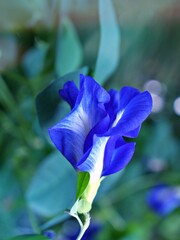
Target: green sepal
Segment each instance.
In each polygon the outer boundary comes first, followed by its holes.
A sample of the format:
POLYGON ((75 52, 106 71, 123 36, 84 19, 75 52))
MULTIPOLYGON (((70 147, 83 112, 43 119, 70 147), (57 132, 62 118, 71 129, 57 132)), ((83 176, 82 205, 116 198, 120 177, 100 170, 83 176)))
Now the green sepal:
POLYGON ((76 200, 80 198, 84 192, 88 185, 90 178, 90 174, 87 172, 79 172, 78 175, 77 187, 76 200))

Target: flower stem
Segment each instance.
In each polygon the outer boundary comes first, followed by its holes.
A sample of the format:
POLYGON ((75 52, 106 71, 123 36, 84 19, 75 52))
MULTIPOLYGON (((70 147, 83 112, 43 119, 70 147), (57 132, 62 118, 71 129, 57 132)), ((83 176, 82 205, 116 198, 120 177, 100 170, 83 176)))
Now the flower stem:
POLYGON ((81 240, 85 232, 89 226, 90 224, 90 215, 91 214, 87 213, 83 215, 85 216, 84 224, 79 226, 81 227, 80 232, 76 240, 81 240))

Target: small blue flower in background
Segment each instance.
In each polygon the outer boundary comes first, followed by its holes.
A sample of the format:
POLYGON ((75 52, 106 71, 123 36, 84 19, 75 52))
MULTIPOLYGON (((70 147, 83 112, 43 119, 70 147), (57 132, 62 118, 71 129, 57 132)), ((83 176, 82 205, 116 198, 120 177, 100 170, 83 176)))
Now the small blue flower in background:
POLYGON ((161 216, 163 216, 170 213, 178 207, 180 206, 180 192, 178 188, 169 186, 164 184, 159 184, 151 189, 148 193, 147 196, 147 202, 150 208, 156 213, 161 216))
POLYGON ((48 239, 53 240, 55 239, 56 235, 56 233, 52 230, 48 230, 44 232, 44 237, 45 235, 48 239))
POLYGON ((98 183, 96 187, 98 188, 100 180, 103 177, 117 172, 124 168, 129 162, 134 154, 135 146, 135 142, 127 143, 122 137, 137 138, 142 123, 148 116, 152 109, 152 99, 150 94, 146 91, 141 93, 136 89, 132 87, 124 87, 119 91, 113 90, 107 91, 98 84, 94 79, 89 76, 80 75, 80 86, 79 90, 73 81, 67 82, 59 92, 61 97, 68 102, 71 108, 71 112, 63 119, 49 130, 49 134, 53 143, 72 165, 74 169, 80 172, 88 172, 90 175, 90 185, 92 185, 93 190, 87 190, 93 192, 92 196, 88 200, 91 204, 96 192, 94 189, 95 184, 98 183))

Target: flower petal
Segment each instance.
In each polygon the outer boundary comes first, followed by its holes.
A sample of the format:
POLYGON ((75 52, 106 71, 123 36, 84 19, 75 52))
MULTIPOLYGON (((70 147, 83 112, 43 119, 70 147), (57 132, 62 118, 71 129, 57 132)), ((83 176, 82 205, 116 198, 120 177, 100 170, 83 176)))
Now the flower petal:
POLYGON ((87 129, 84 123, 87 124, 88 118, 88 116, 82 112, 81 113, 82 108, 77 108, 67 116, 61 121, 53 127, 49 129, 49 134, 51 138, 52 141, 56 147, 67 159, 75 168, 78 160, 82 157, 83 153, 84 140, 85 140, 87 133, 87 129))
POLYGON ((139 126, 135 129, 126 133, 126 137, 132 138, 136 138, 138 135, 140 131, 141 125, 139 126))
POLYGON ((113 89, 109 90, 108 92, 110 96, 110 100, 109 102, 105 104, 106 110, 110 117, 110 123, 111 123, 115 120, 116 116, 117 113, 120 107, 120 96, 119 92, 113 89))
POLYGON ((104 155, 106 144, 109 138, 110 137, 100 137, 94 136, 94 140, 92 148, 88 150, 88 151, 79 162, 77 166, 80 171, 89 172, 91 177, 91 178, 94 182, 101 178, 102 171, 103 169, 104 155))
POLYGON ((105 153, 104 164, 104 168, 102 174, 102 176, 106 176, 107 175, 112 174, 121 170, 128 164, 132 157, 134 153, 135 149, 135 143, 126 143, 122 138, 118 138, 113 136, 111 137, 110 137, 109 141, 106 146, 105 153), (114 150, 113 148, 114 146, 114 150))
MULTIPOLYGON (((80 83, 81 93, 80 93, 78 97, 78 103, 80 103, 81 97, 83 92, 83 100, 81 103, 84 110, 85 111, 88 113, 88 112, 92 114, 93 113, 97 110, 97 106, 99 109, 100 114, 102 114, 102 112, 105 112, 104 104, 110 101, 110 96, 107 91, 98 84, 94 79, 89 76, 85 76, 81 74, 80 77, 80 83)), ((98 117, 94 115, 89 115, 91 119, 91 117, 98 117)))
POLYGON ((132 157, 134 153, 135 147, 135 143, 126 143, 122 138, 118 136, 106 137, 102 137, 94 136, 94 142, 92 148, 88 150, 88 151, 78 163, 77 167, 80 171, 89 172, 94 181, 97 181, 101 176, 105 176, 116 172, 121 170, 122 169, 128 164, 132 157))
MULTIPOLYGON (((125 106, 124 110, 121 108, 117 115, 117 116, 113 124, 111 129, 108 131, 107 135, 110 135, 119 134, 123 136, 128 136, 128 133, 134 131, 139 128, 143 121, 147 118, 150 113, 152 109, 152 99, 150 94, 146 91, 139 94, 137 94, 131 99, 129 103, 128 102, 124 100, 122 105, 120 106, 125 106)), ((137 131, 136 134, 134 133, 133 135, 137 135, 137 131)))
POLYGON ((91 147, 93 143, 93 139, 94 135, 103 136, 103 135, 108 129, 110 123, 110 119, 109 115, 106 115, 102 120, 97 123, 94 128, 92 128, 88 135, 87 135, 84 146, 84 152, 85 152, 91 147))
POLYGON ((53 142, 57 148, 67 159, 75 168, 77 163, 79 159, 81 159, 84 153, 84 146, 85 140, 87 136, 91 129, 103 119, 106 114, 104 106, 105 102, 109 101, 109 94, 98 84, 90 77, 81 76, 81 82, 80 89, 79 93, 77 97, 75 106, 71 112, 66 117, 53 127, 49 130, 49 134, 53 142))
POLYGON ((123 86, 120 92, 120 110, 124 109, 129 103, 133 98, 139 94, 140 94, 139 90, 135 88, 127 86, 124 87, 123 86))
POLYGON ((103 170, 106 169, 108 169, 110 166, 111 161, 113 153, 114 149, 115 151, 116 145, 118 140, 123 142, 120 144, 122 145, 126 142, 118 135, 116 135, 114 136, 109 137, 105 150, 105 153, 103 170))
POLYGON ((64 84, 63 89, 60 89, 59 91, 59 95, 67 102, 68 102, 72 110, 73 106, 74 107, 79 91, 77 87, 74 82, 75 81, 68 81, 68 82, 64 84))

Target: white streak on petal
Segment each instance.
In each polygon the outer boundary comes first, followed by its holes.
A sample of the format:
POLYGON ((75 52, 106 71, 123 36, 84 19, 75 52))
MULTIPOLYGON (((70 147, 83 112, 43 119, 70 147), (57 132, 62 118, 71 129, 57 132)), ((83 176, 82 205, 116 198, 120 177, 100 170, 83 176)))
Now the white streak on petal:
POLYGON ((76 111, 75 111, 68 116, 62 121, 60 123, 58 127, 63 129, 66 130, 74 132, 76 135, 76 139, 73 138, 73 134, 72 133, 72 138, 70 143, 69 144, 73 147, 71 148, 76 149, 76 161, 78 161, 83 155, 83 148, 85 140, 86 137, 92 127, 92 123, 91 120, 83 110, 81 106, 79 106, 76 111))
POLYGON ((113 123, 112 126, 113 127, 115 127, 121 118, 124 112, 124 110, 122 110, 118 112, 116 116, 116 118, 113 123))
POLYGON ((103 168, 104 158, 105 149, 107 142, 109 138, 110 137, 99 137, 95 136, 94 138, 94 142, 93 147, 88 157, 84 163, 85 166, 90 169, 89 171, 91 178, 91 182, 96 182, 100 179, 102 172, 103 168))

